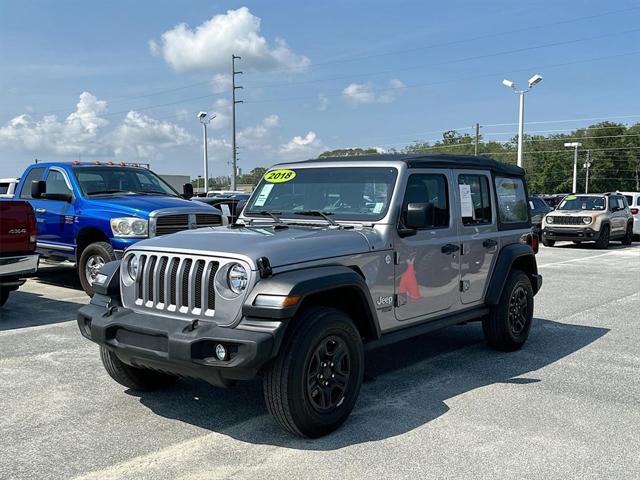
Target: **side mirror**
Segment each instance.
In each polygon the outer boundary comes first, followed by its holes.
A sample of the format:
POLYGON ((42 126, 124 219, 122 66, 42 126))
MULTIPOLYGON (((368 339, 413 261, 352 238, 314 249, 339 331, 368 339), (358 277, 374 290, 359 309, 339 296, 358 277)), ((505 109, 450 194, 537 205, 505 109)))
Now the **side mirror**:
POLYGON ((406 218, 406 227, 413 229, 419 229, 433 226, 434 206, 432 203, 409 203, 407 207, 406 218))
POLYGON ((43 179, 38 181, 34 180, 31 185, 31 197, 35 199, 39 199, 43 197, 42 196, 46 191, 46 183, 43 179))
POLYGON ((190 199, 194 197, 194 192, 193 185, 190 183, 185 183, 183 186, 183 192, 182 197, 186 199, 190 199))
POLYGON ((398 231, 400 237, 408 237, 416 234, 418 229, 431 227, 434 226, 434 205, 431 203, 409 203, 405 214, 406 218, 403 226, 402 224, 398 231))

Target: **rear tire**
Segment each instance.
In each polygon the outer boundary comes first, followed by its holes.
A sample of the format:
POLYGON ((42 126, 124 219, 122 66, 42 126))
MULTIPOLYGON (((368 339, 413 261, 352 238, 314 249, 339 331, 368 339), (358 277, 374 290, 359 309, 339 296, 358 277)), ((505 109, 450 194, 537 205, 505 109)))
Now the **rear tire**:
POLYGON ((520 349, 527 340, 532 323, 534 304, 533 291, 529 277, 520 270, 515 269, 509 274, 498 304, 492 307, 490 312, 482 321, 484 335, 487 342, 494 349, 501 351, 514 351, 520 349))
POLYGON ((625 235, 622 240, 622 245, 623 245, 627 246, 632 244, 633 240, 633 223, 628 223, 625 235))
POLYGON ((100 355, 103 365, 107 372, 115 381, 124 386, 133 390, 142 391, 150 391, 173 386, 178 378, 172 375, 145 369, 133 367, 124 363, 117 357, 115 353, 102 346, 100 348, 100 355))
POLYGON ((544 238, 543 237, 543 242, 542 242, 545 247, 553 247, 555 244, 555 240, 551 240, 544 238))
POLYGON ((292 320, 294 329, 286 340, 278 356, 266 371, 263 384, 266 404, 269 411, 283 429, 301 437, 318 438, 339 428, 349 416, 359 395, 364 373, 364 354, 361 336, 351 319, 342 311, 331 308, 311 308, 292 320))
POLYGON ((92 283, 95 275, 101 266, 111 261, 116 260, 115 252, 110 244, 106 242, 96 242, 89 245, 83 250, 78 263, 78 272, 81 284, 85 292, 92 297, 95 293, 92 283))
POLYGON ((607 249, 609 245, 610 239, 610 229, 609 225, 604 225, 602 228, 599 238, 596 240, 595 244, 596 248, 601 249, 607 249))

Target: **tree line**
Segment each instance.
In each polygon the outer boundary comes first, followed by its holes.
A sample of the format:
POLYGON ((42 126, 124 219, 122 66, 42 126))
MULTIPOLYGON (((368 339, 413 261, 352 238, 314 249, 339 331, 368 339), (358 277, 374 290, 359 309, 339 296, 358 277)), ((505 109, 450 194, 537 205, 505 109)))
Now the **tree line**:
MULTIPOLYGON (((577 186, 578 192, 585 192, 586 174, 585 164, 589 158, 589 192, 624 191, 640 191, 640 123, 630 126, 612 122, 602 122, 565 133, 546 135, 525 135, 523 139, 524 148, 523 161, 530 192, 538 194, 547 193, 570 193, 572 188, 574 148, 565 148, 563 143, 578 142, 582 144, 578 151, 578 177, 577 186)), ((418 142, 398 150, 390 149, 386 153, 459 154, 464 155, 474 155, 476 150, 476 136, 451 130, 443 133, 442 139, 432 143, 426 142, 418 142)), ((486 140, 480 135, 478 139, 477 151, 479 156, 491 157, 502 162, 515 164, 517 156, 517 136, 506 142, 486 140)), ((375 154, 380 152, 374 148, 356 148, 325 151, 320 157, 375 154)))

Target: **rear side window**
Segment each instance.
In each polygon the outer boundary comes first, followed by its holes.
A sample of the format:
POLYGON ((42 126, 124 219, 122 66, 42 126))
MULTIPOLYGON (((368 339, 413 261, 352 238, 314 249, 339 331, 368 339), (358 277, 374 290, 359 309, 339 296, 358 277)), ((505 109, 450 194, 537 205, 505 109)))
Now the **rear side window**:
POLYGON ((528 211, 528 204, 525 192, 524 184, 521 178, 515 178, 496 176, 495 181, 496 193, 498 205, 498 214, 500 223, 505 225, 514 227, 520 224, 527 224, 529 220, 528 211))
POLYGON ((31 185, 33 181, 37 181, 41 180, 44 172, 44 167, 37 167, 30 170, 23 184, 20 196, 20 198, 27 199, 31 199, 31 185))
POLYGON ((628 205, 633 205, 633 197, 630 195, 625 195, 625 197, 627 200, 628 205))
POLYGON ((462 211, 462 221, 464 225, 469 225, 490 224, 492 221, 492 217, 489 185, 487 177, 483 175, 478 175, 462 174, 458 176, 459 189, 462 211), (470 195, 470 203, 469 200, 469 193, 470 195))
POLYGON ((9 183, 0 183, 0 194, 7 194, 9 189, 9 183))
POLYGON ((432 203, 434 206, 434 228, 448 227, 449 223, 449 207, 447 187, 447 180, 445 176, 440 174, 414 174, 409 177, 404 199, 401 222, 406 225, 406 214, 408 203, 432 203))

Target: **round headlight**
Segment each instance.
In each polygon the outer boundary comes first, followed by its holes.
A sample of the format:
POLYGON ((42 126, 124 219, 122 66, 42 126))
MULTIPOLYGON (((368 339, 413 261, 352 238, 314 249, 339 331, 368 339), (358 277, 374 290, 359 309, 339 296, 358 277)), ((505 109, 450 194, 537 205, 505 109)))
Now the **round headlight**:
POLYGON ((548 224, 552 224, 554 220, 552 216, 548 216, 547 218, 546 216, 546 221, 548 224))
POLYGON ((139 259, 136 255, 132 255, 129 260, 127 266, 127 270, 129 277, 133 280, 137 279, 139 264, 139 259))
POLYGON ((130 223, 126 220, 122 220, 117 224, 117 228, 120 233, 124 235, 127 235, 131 233, 131 227, 130 223))
POLYGON ((146 234, 147 225, 146 221, 139 220, 135 220, 131 225, 131 232, 136 235, 141 235, 146 234))
POLYGON ((591 223, 592 222, 592 218, 590 217, 585 217, 587 216, 583 217, 582 216, 582 220, 583 224, 587 225, 591 223))
POLYGON ((227 277, 227 281, 229 289, 234 293, 239 294, 247 288, 248 282, 248 272, 243 266, 239 264, 235 264, 228 270, 227 277))

